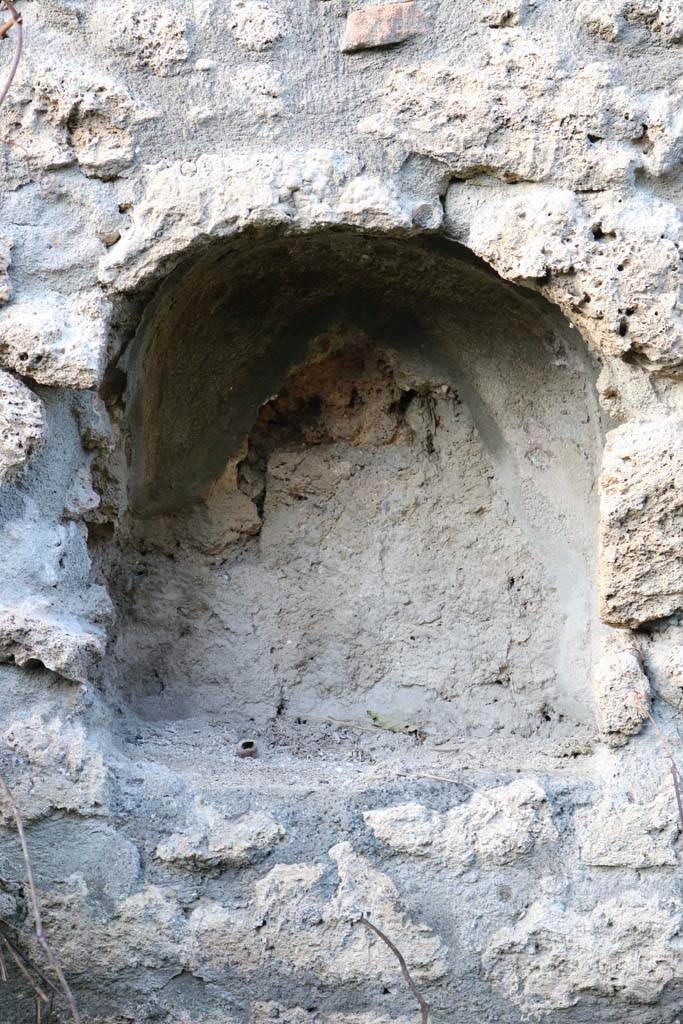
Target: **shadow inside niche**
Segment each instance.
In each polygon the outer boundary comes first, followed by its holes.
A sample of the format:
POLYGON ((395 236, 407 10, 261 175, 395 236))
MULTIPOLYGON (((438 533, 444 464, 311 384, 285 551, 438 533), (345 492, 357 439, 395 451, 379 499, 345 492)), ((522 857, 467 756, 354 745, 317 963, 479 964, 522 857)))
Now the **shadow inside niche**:
POLYGON ((581 340, 549 304, 506 284, 460 249, 445 242, 371 237, 332 231, 315 235, 223 244, 170 276, 149 305, 124 361, 128 381, 123 430, 129 461, 129 508, 116 524, 116 540, 93 542, 119 612, 108 675, 134 711, 147 720, 203 719, 246 724, 286 716, 315 716, 380 724, 380 732, 416 723, 433 738, 562 736, 593 720, 589 673, 593 614, 594 480, 602 438, 592 364, 581 340))

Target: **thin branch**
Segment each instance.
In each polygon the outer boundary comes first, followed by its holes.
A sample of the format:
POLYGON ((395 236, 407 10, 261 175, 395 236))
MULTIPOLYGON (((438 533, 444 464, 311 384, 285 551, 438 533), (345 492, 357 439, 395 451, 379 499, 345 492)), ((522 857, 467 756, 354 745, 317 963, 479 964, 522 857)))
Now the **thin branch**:
POLYGON ((14 954, 20 958, 24 965, 38 977, 52 994, 60 995, 60 990, 37 966, 34 962, 30 960, 17 943, 16 943, 6 934, 5 927, 8 927, 7 922, 1 921, 2 927, 0 931, 0 941, 4 942, 14 954))
POLYGON ((37 998, 48 1003, 48 997, 46 993, 37 983, 30 973, 25 963, 25 958, 20 955, 18 950, 10 943, 3 934, 0 938, 6 945, 10 955, 18 969, 31 986, 37 998))
POLYGON ((64 996, 68 1005, 74 1024, 81 1024, 81 1018, 73 995, 67 981, 58 958, 52 949, 43 930, 42 917, 24 830, 23 823, 19 810, 4 778, 0 774, 0 789, 11 809, 19 837, 26 871, 29 893, 33 911, 36 940, 43 950, 51 967, 58 979, 64 996))
POLYGON ((400 951, 384 932, 362 915, 358 920, 377 935, 388 947, 393 953, 398 961, 403 977, 416 999, 420 1008, 421 1016, 421 1024, 428 1024, 429 1020, 429 1005, 423 997, 413 979, 407 966, 405 959, 400 951))
POLYGON ((660 742, 670 762, 670 768, 672 776, 678 811, 681 826, 683 827, 683 801, 681 791, 681 786, 680 773, 676 762, 672 752, 653 716, 648 710, 647 715, 653 726, 660 742))
MULTIPOLYGON (((6 37, 11 29, 17 27, 17 43, 13 62, 7 78, 0 92, 0 105, 4 101, 9 91, 15 76, 21 56, 23 47, 23 18, 21 14, 16 8, 12 0, 0 0, 0 4, 4 5, 11 15, 0 27, 0 41, 6 37)), ((25 162, 29 181, 37 181, 42 190, 46 190, 44 176, 39 179, 35 178, 31 169, 29 156, 25 147, 17 141, 4 136, 0 141, 21 151, 22 156, 25 162)))
POLYGON ((416 770, 410 775, 406 772, 396 772, 397 777, 404 778, 410 781, 418 781, 421 779, 426 779, 446 782, 458 785, 467 790, 473 791, 474 787, 464 782, 460 779, 440 774, 416 770))
POLYGON ((10 89, 16 73, 22 53, 23 39, 22 15, 17 10, 12 0, 3 0, 4 4, 10 15, 10 19, 2 25, 2 39, 9 31, 13 25, 16 29, 16 44, 14 56, 11 67, 4 85, 0 90, 0 106, 5 99, 10 89))

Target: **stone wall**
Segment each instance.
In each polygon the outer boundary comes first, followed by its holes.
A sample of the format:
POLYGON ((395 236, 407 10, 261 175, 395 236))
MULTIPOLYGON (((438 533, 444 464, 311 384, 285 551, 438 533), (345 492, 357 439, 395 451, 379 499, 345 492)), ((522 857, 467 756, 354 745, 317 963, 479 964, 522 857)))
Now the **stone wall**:
MULTIPOLYGON (((436 1022, 551 1020, 672 1024, 680 1016, 680 826, 663 739, 678 750, 683 681, 681 192, 683 12, 674 0, 509 1, 217 0, 22 0, 26 48, 0 116, 2 179, 0 190, 0 765, 23 813, 47 930, 89 1024, 378 1023, 419 1019, 393 954, 359 920, 365 914, 400 947, 436 1022), (243 740, 255 741, 258 757, 238 757, 243 740)), ((38 962, 19 842, 7 807, 0 820, 0 924, 38 962)), ((0 989, 0 1020, 15 1024, 35 1020, 26 984, 15 970, 0 989)), ((13 29, 0 44, 0 79, 11 58, 13 29)))

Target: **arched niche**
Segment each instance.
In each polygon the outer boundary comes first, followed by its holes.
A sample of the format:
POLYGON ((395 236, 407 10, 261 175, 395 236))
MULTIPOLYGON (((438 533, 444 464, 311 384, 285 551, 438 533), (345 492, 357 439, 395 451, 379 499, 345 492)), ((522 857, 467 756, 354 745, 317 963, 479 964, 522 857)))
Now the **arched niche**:
POLYGON ((305 235, 248 237, 215 243, 165 279, 146 311, 121 364, 127 375, 123 428, 128 468, 128 507, 117 526, 116 544, 101 542, 99 552, 119 614, 109 664, 112 676, 141 719, 229 721, 237 731, 293 717, 379 723, 378 736, 405 723, 434 738, 534 738, 570 736, 592 721, 590 666, 594 623, 593 574, 595 483, 602 433, 594 383, 596 370, 581 340, 556 310, 535 295, 508 285, 458 245, 434 238, 412 239, 330 230, 305 235))

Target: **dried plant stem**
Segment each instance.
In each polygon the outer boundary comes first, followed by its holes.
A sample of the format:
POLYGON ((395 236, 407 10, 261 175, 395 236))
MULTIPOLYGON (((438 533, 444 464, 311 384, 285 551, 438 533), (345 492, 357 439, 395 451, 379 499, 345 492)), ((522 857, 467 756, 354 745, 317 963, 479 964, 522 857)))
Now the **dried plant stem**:
POLYGON ((428 1024, 429 1020, 429 1005, 423 997, 413 979, 407 966, 405 959, 400 951, 384 932, 362 915, 359 921, 372 931, 385 943, 395 956, 398 961, 403 977, 418 1003, 421 1014, 421 1024, 428 1024))
POLYGON ((3 0, 4 6, 8 10, 10 17, 2 26, 0 38, 4 38, 9 32, 12 27, 16 28, 16 43, 14 56, 12 64, 6 80, 0 91, 0 105, 4 101, 10 89, 16 73, 22 53, 23 40, 22 16, 17 10, 12 0, 3 0))
POLYGON ((334 725, 358 731, 362 731, 377 734, 377 727, 348 720, 344 720, 326 716, 319 716, 307 713, 295 715, 285 715, 284 717, 292 720, 311 721, 334 725))
MULTIPOLYGON (((10 12, 10 17, 0 25, 0 40, 4 39, 9 33, 11 29, 16 27, 17 33, 17 39, 14 57, 8 76, 0 91, 0 105, 4 101, 9 92, 15 76, 22 53, 23 45, 23 18, 11 0, 0 0, 1 4, 10 12)), ((29 180, 34 180, 30 165, 29 157, 25 147, 15 140, 4 137, 0 141, 9 146, 15 147, 21 151, 26 167, 29 180)), ((44 188, 44 179, 39 179, 40 188, 44 188)))
MULTIPOLYGON (((81 1018, 73 995, 67 981, 58 958, 52 949, 43 930, 42 917, 24 830, 23 822, 18 807, 5 780, 0 774, 0 789, 12 812, 19 837, 26 871, 29 894, 33 912, 36 940, 43 950, 47 960, 59 981, 61 989, 70 1011, 74 1024, 81 1024, 81 1018)), ((41 997, 48 1002, 48 998, 44 993, 41 997)), ((4 941, 11 947, 7 939, 3 936, 4 941)))
POLYGON ((25 958, 20 955, 19 950, 8 941, 5 936, 1 936, 2 941, 7 946, 7 950, 19 971, 29 983, 36 995, 37 999, 46 1003, 48 1002, 48 998, 47 994, 36 981, 31 974, 25 962, 25 958))
MULTIPOLYGON (((52 995, 59 995, 60 991, 54 983, 31 961, 17 944, 2 930, 0 933, 0 942, 4 943, 13 959, 18 956, 26 968, 37 976, 50 991, 52 995)), ((2 921, 3 929, 6 924, 2 921)), ((0 945, 0 952, 2 947, 0 945)))
POLYGON ((446 782, 458 785, 467 790, 473 791, 474 787, 462 781, 461 779, 450 776, 429 772, 424 772, 416 769, 410 776, 407 772, 397 772, 397 777, 404 778, 410 781, 417 781, 424 779, 446 782))

